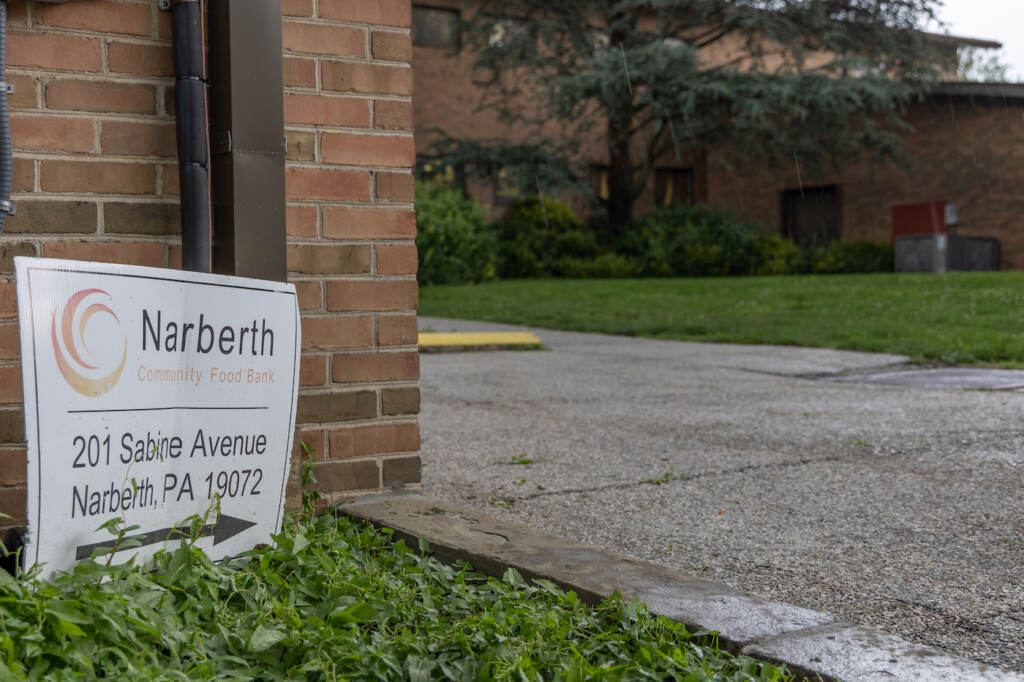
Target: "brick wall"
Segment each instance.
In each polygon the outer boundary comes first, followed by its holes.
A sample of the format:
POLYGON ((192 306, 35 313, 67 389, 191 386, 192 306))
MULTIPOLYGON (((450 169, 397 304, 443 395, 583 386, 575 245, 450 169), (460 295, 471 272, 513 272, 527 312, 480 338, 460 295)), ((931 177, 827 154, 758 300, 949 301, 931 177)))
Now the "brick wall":
MULTIPOLYGON (((286 176, 289 279, 297 285, 302 316, 303 350, 296 440, 310 444, 317 462, 316 474, 328 499, 419 481, 417 302, 413 168, 410 0, 283 0, 284 95, 288 157, 286 176)), ((0 243, 0 510, 20 520, 24 516, 25 453, 12 258, 18 254, 177 268, 181 266, 169 13, 157 9, 155 0, 74 0, 63 5, 14 0, 9 5, 8 78, 18 90, 11 100, 16 217, 9 219, 0 243)), ((297 501, 295 476, 289 502, 297 501)))
POLYGON ((869 156, 845 160, 839 168, 802 166, 799 178, 792 158, 775 165, 763 163, 727 168, 711 162, 707 164, 708 203, 736 212, 776 230, 781 224, 781 195, 783 190, 837 184, 841 190, 842 240, 890 241, 892 206, 896 204, 943 201, 960 205, 960 234, 1000 238, 1002 245, 1002 268, 1024 268, 1024 218, 1019 210, 1019 188, 1024 182, 1024 168, 1017 157, 1024 146, 1024 101, 972 99, 964 97, 936 96, 911 106, 905 116, 913 128, 904 138, 904 153, 898 162, 883 162, 869 156))
MULTIPOLYGON (((947 201, 959 203, 963 234, 997 237, 1003 242, 1003 268, 1024 268, 1024 219, 1018 209, 1015 189, 1024 181, 1024 168, 1015 157, 1024 146, 1024 107, 1021 100, 975 100, 937 96, 912 105, 905 114, 914 131, 905 136, 906 153, 899 163, 879 163, 870 158, 844 159, 841 169, 815 169, 804 163, 800 179, 791 157, 774 163, 759 160, 742 163, 733 158, 728 165, 714 162, 715 153, 687 155, 685 149, 681 161, 670 154, 656 165, 660 168, 692 168, 696 200, 743 215, 772 231, 781 228, 781 191, 806 186, 838 184, 842 190, 842 239, 887 241, 891 233, 891 205, 929 201, 947 201)), ((477 111, 484 90, 472 83, 472 54, 453 54, 446 48, 418 46, 414 47, 416 130, 437 128, 480 140, 525 138, 522 133, 502 122, 492 111, 477 111)), ((582 162, 607 163, 600 125, 578 145, 582 162)), ((415 5, 456 9, 467 15, 480 5, 479 0, 416 0, 415 5)), ((469 183, 468 192, 484 204, 493 203, 494 185, 479 181, 469 183)), ((654 208, 653 180, 635 204, 640 216, 654 208)), ((731 46, 724 44, 708 51, 708 61, 724 60, 731 46)), ((430 136, 417 135, 417 148, 422 154, 430 151, 430 136)), ((591 208, 579 196, 571 203, 582 214, 591 208)))

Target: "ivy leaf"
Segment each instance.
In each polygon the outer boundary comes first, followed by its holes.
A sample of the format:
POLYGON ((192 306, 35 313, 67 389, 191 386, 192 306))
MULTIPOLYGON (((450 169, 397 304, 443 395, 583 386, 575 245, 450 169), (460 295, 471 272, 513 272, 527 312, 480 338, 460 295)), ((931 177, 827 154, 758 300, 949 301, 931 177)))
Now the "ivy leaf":
POLYGON ((248 643, 246 647, 249 652, 254 653, 258 653, 266 651, 279 643, 289 636, 284 632, 276 629, 265 628, 262 625, 257 627, 250 636, 248 643))

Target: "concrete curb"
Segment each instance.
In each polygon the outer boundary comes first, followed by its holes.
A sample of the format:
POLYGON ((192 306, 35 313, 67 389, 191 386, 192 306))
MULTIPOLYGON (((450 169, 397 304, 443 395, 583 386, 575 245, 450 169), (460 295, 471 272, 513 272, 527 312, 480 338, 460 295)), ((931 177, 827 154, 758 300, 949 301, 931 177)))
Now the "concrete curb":
POLYGON ((530 578, 545 578, 575 591, 583 598, 595 603, 617 591, 627 598, 640 598, 656 613, 685 624, 690 630, 719 632, 719 645, 731 651, 781 663, 807 678, 851 682, 890 682, 897 680, 967 682, 1021 682, 1024 678, 998 668, 949 656, 933 648, 915 644, 879 630, 839 621, 832 615, 741 593, 723 584, 698 579, 675 570, 589 546, 521 525, 497 520, 472 510, 410 492, 359 498, 337 507, 339 514, 393 529, 408 541, 422 537, 432 545, 437 558, 448 561, 466 561, 482 572, 499 578, 509 566, 530 578))
POLYGON ((457 332, 447 333, 425 332, 419 333, 419 349, 421 353, 434 353, 508 350, 529 350, 540 349, 542 345, 540 339, 533 332, 457 332))

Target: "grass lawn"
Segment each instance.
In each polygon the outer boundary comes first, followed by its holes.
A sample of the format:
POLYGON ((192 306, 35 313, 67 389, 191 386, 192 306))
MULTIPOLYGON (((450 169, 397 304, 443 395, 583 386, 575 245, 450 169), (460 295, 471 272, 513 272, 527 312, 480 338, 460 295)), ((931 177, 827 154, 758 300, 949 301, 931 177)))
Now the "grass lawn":
POLYGON ((916 361, 1024 367, 1024 271, 935 275, 833 275, 682 279, 590 280, 509 280, 479 285, 422 287, 420 309, 422 315, 493 321, 549 328, 691 341, 797 345, 906 354, 916 361))

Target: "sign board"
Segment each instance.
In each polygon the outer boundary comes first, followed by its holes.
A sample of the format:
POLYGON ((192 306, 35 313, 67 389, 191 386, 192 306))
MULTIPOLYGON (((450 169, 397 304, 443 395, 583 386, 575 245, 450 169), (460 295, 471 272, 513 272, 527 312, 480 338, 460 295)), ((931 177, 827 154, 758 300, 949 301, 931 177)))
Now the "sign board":
POLYGON ((267 541, 281 523, 294 426, 299 370, 300 328, 293 284, 140 267, 29 258, 15 258, 22 357, 26 430, 28 444, 26 564, 45 563, 44 573, 68 569, 100 547, 112 546, 113 536, 97 527, 117 516, 139 528, 129 533, 140 545, 117 553, 113 561, 147 560, 160 548, 177 546, 185 520, 220 505, 221 515, 211 514, 198 543, 213 559, 234 555, 267 541))

